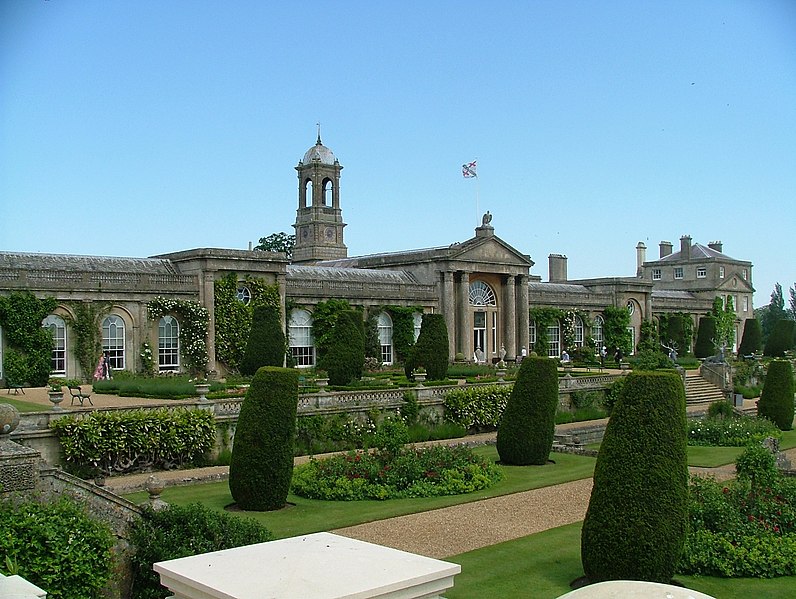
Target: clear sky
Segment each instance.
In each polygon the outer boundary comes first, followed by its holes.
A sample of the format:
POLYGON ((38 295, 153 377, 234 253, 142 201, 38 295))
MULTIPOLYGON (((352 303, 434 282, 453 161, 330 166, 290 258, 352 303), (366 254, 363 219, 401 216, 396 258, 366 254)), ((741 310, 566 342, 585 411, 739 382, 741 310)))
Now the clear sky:
POLYGON ((793 0, 559 1, 472 2, 468 1, 347 2, 2 0, 0 14, 0 250, 141 257, 199 247, 242 248, 273 232, 293 232, 298 184, 294 168, 315 139, 319 121, 323 140, 343 165, 341 196, 349 256, 439 246, 471 238, 483 212, 491 211, 496 235, 536 261, 532 272, 547 280, 547 255, 567 254, 570 278, 635 275, 635 244, 646 242, 649 260, 658 257, 658 242, 691 235, 695 242, 723 241, 725 254, 754 263, 755 306, 765 305, 777 280, 787 289, 796 282, 796 6, 793 0), (461 177, 461 164, 478 158, 478 181, 461 177))

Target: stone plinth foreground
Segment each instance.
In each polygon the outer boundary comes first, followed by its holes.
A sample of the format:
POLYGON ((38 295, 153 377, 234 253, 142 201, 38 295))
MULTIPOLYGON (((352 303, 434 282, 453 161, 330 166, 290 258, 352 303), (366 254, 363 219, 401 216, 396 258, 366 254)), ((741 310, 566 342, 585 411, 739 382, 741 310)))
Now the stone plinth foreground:
POLYGON ((570 592, 557 599, 714 599, 713 597, 687 588, 659 583, 636 581, 607 581, 590 585, 570 592))
POLYGON ((458 565, 329 533, 312 534, 156 563, 153 568, 161 576, 161 583, 171 591, 175 599, 333 599, 354 598, 435 599, 454 585, 453 577, 462 570, 458 565))
POLYGON ((43 590, 18 575, 6 576, 0 573, 0 598, 7 599, 41 599, 46 597, 47 593, 43 590))

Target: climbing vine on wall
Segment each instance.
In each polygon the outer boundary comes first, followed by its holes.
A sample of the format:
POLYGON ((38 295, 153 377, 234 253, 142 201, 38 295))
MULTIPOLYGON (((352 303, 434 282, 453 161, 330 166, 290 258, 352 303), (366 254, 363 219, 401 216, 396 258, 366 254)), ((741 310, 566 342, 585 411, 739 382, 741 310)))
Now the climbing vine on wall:
POLYGON ((554 326, 564 318, 565 312, 561 309, 549 307, 530 308, 530 318, 535 323, 536 329, 536 341, 531 349, 541 356, 548 356, 549 339, 547 331, 547 327, 554 326))
POLYGON ((267 305, 280 308, 279 284, 269 284, 261 279, 249 276, 244 277, 244 283, 251 293, 251 300, 248 305, 238 299, 237 292, 239 286, 238 275, 233 272, 214 282, 214 293, 216 358, 234 371, 238 369, 245 352, 250 332, 253 307, 260 305, 267 305))
POLYGON ((8 350, 4 354, 4 375, 16 384, 29 383, 35 386, 43 386, 47 381, 51 367, 53 339, 49 330, 42 327, 42 320, 55 310, 57 303, 53 297, 40 299, 29 292, 12 292, 8 297, 0 297, 0 325, 3 329, 8 350))
POLYGON ((159 296, 150 301, 147 305, 149 319, 156 322, 166 314, 176 315, 180 323, 179 341, 183 364, 190 373, 196 375, 204 374, 207 364, 208 357, 206 339, 208 329, 209 315, 208 310, 197 302, 193 301, 178 300, 159 296))
POLYGON ((71 305, 74 315, 65 315, 64 317, 70 324, 74 346, 74 353, 78 361, 84 378, 90 377, 102 351, 102 346, 100 318, 109 311, 111 304, 106 302, 72 302, 71 305))
POLYGON ((603 328, 605 345, 612 350, 616 347, 620 348, 625 355, 632 353, 632 337, 628 328, 630 325, 630 315, 628 311, 625 307, 620 307, 608 306, 603 310, 604 320, 604 324, 603 328))

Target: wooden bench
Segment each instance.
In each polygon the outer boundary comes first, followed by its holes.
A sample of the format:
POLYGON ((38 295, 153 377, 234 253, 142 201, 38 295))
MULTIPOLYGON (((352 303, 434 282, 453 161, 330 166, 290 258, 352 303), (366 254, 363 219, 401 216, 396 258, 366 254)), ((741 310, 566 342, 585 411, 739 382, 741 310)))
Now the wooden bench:
POLYGON ((7 382, 7 394, 11 394, 11 390, 13 389, 15 395, 17 395, 21 392, 24 396, 25 392, 23 386, 11 382, 7 382))
POLYGON ((83 406, 85 400, 88 400, 93 407, 93 402, 91 401, 90 394, 85 394, 79 386, 70 386, 68 387, 71 397, 71 405, 74 405, 75 400, 79 401, 80 405, 83 406))

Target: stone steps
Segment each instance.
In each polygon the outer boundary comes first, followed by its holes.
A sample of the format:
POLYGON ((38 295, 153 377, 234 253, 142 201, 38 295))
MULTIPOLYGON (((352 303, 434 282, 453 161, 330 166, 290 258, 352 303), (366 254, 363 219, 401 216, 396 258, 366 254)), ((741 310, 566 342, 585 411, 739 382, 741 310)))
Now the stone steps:
POLYGON ((686 402, 688 405, 705 403, 707 404, 726 399, 721 389, 715 385, 698 376, 686 376, 685 381, 686 402))

